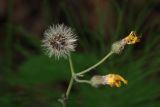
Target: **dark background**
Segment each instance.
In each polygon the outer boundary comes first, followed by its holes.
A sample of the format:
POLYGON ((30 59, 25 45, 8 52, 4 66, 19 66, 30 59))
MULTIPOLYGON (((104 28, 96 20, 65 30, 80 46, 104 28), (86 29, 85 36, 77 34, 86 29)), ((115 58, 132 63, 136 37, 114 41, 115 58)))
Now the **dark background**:
POLYGON ((130 31, 134 30, 143 35, 142 36, 141 42, 134 45, 127 46, 123 52, 119 55, 113 55, 103 64, 86 75, 84 78, 87 79, 97 74, 101 75, 105 75, 109 73, 117 73, 122 75, 129 81, 128 85, 117 88, 111 88, 107 86, 99 88, 94 88, 88 85, 75 83, 72 90, 69 98, 67 102, 67 107, 146 107, 160 107, 160 24, 160 0, 80 0, 0 0, 0 107, 61 107, 57 100, 66 90, 70 77, 70 71, 68 61, 61 59, 58 61, 45 55, 41 47, 41 42, 44 30, 50 25, 55 24, 62 23, 73 28, 79 37, 78 46, 73 54, 73 61, 77 72, 86 68, 97 62, 100 59, 109 52, 112 42, 119 40, 128 35, 130 31))

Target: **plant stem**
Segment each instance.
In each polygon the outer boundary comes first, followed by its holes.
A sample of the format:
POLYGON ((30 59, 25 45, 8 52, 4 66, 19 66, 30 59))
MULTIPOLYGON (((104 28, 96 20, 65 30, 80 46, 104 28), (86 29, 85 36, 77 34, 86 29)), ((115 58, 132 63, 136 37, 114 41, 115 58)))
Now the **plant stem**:
POLYGON ((84 74, 95 68, 101 64, 108 58, 109 58, 109 55, 110 57, 113 53, 111 50, 108 54, 97 63, 90 67, 85 70, 82 71, 76 74, 76 75, 80 75, 79 76, 84 74))
POLYGON ((69 55, 69 61, 71 73, 71 78, 66 92, 65 95, 63 95, 58 101, 63 105, 61 106, 66 107, 66 100, 67 100, 71 90, 72 86, 73 86, 74 78, 75 72, 74 74, 74 69, 72 61, 71 55, 69 55))
POLYGON ((59 99, 58 100, 62 105, 62 107, 66 107, 65 99, 66 101, 65 96, 63 96, 59 99))
POLYGON ((74 80, 80 83, 86 83, 90 84, 90 81, 86 80, 80 80, 76 77, 74 76, 79 76, 84 74, 95 68, 104 62, 107 58, 113 54, 113 53, 111 50, 106 56, 99 61, 99 62, 92 66, 87 69, 75 74, 72 60, 71 55, 69 55, 69 61, 71 73, 71 78, 66 92, 64 97, 63 97, 59 100, 62 104, 63 107, 67 107, 66 106, 65 100, 69 98, 68 97, 70 93, 71 89, 73 85, 74 80))
POLYGON ((73 78, 74 74, 74 69, 72 59, 70 54, 69 56, 69 60, 70 68, 72 76, 73 78))
POLYGON ((75 78, 75 81, 79 83, 85 83, 90 84, 92 83, 88 80, 81 80, 77 78, 75 78))
POLYGON ((67 99, 69 95, 72 87, 73 86, 73 82, 74 78, 72 77, 71 77, 68 88, 67 87, 66 96, 67 99))
POLYGON ((74 73, 74 69, 72 59, 70 54, 69 56, 69 61, 71 73, 72 77, 71 76, 70 82, 68 88, 66 92, 66 97, 67 99, 69 95, 73 84, 74 78, 73 79, 74 73))
POLYGON ((70 54, 69 57, 69 61, 71 73, 71 77, 68 88, 67 89, 65 96, 66 98, 67 99, 69 95, 74 81, 74 76, 73 78, 74 74, 74 69, 72 59, 70 54))

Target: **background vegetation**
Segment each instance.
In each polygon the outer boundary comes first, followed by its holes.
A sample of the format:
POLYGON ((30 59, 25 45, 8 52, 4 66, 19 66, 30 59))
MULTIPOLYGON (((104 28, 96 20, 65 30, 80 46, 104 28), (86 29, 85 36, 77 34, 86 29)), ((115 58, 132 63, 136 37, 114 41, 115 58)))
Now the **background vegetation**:
POLYGON ((104 75, 108 73, 115 73, 122 74, 129 81, 129 85, 118 88, 102 87, 97 89, 85 84, 74 84, 70 97, 67 103, 68 107, 114 107, 160 107, 160 68, 159 70, 160 62, 160 16, 160 2, 155 0, 150 1, 140 0, 136 0, 132 1, 128 0, 54 0, 0 0, 0 44, 0 105, 2 107, 61 107, 57 100, 66 90, 70 76, 68 60, 57 61, 53 58, 48 58, 41 49, 41 40, 43 36, 43 33, 47 26, 52 24, 63 23, 74 28, 79 37, 79 44, 76 51, 73 55, 73 59, 76 70, 77 71, 83 70, 93 64, 104 56, 110 49, 111 44, 115 41, 125 37, 132 29, 143 34, 141 42, 136 45, 126 47, 122 54, 112 56, 102 65, 84 77, 90 79, 90 77, 96 74, 104 75))

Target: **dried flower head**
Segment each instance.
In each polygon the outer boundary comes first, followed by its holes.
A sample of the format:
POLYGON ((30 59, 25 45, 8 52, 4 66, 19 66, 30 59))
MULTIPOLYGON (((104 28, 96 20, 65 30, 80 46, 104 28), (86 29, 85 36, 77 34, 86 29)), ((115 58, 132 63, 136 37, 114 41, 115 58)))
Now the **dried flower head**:
POLYGON ((127 44, 134 44, 138 42, 140 42, 141 35, 140 37, 135 31, 131 31, 131 32, 128 36, 123 39, 123 41, 127 44))
POLYGON ((114 53, 118 54, 121 53, 124 48, 126 44, 134 44, 138 42, 140 42, 141 35, 140 37, 135 31, 131 31, 131 32, 128 36, 121 40, 113 43, 111 51, 114 53))
POLYGON ((75 46, 76 46, 75 42, 77 41, 77 37, 72 30, 72 29, 62 24, 58 25, 53 25, 48 28, 44 33, 44 39, 42 41, 43 45, 42 45, 46 51, 46 52, 49 56, 50 57, 54 55, 56 58, 63 57, 67 57, 70 53, 71 52, 75 50, 75 46))
POLYGON ((101 85, 108 85, 112 87, 120 87, 121 86, 121 82, 124 82, 122 83, 126 84, 129 82, 126 80, 121 76, 117 74, 109 74, 104 76, 96 75, 91 78, 91 85, 95 87, 97 87, 101 85))
POLYGON ((121 76, 117 74, 109 74, 103 77, 104 79, 103 83, 104 82, 103 84, 105 84, 103 85, 107 84, 111 86, 112 87, 120 87, 121 86, 121 82, 124 82, 122 83, 126 84, 129 82, 126 80, 121 76))

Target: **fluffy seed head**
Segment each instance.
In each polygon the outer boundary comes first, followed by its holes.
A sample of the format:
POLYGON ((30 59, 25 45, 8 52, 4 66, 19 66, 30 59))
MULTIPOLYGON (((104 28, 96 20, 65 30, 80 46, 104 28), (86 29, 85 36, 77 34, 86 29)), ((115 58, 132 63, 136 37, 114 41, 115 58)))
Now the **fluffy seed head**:
POLYGON ((52 57, 53 55, 57 58, 61 57, 65 57, 65 58, 71 53, 69 52, 75 51, 76 44, 74 43, 77 41, 77 37, 72 30, 72 29, 62 24, 57 24, 59 25, 53 25, 48 28, 44 33, 44 37, 42 41, 43 45, 42 46, 46 51, 46 53, 50 56, 48 57, 52 57))

